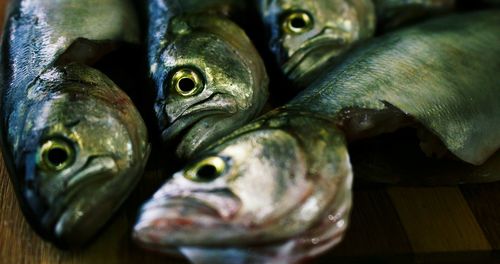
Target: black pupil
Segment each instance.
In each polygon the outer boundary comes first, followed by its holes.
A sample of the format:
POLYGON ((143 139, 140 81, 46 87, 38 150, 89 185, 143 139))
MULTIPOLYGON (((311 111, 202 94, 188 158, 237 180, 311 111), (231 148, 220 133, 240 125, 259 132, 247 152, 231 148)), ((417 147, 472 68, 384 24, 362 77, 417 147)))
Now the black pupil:
POLYGON ((65 149, 59 148, 54 148, 49 150, 47 155, 48 161, 52 164, 56 166, 58 166, 66 162, 68 158, 68 154, 65 149))
POLYGON ((216 167, 212 165, 203 165, 197 172, 197 174, 196 174, 199 179, 205 181, 209 181, 213 180, 218 177, 218 175, 216 167))
POLYGON ((292 27, 300 29, 306 27, 306 21, 302 18, 298 17, 291 19, 291 23, 292 27))
POLYGON ((184 92, 188 92, 192 91, 195 87, 195 83, 192 79, 188 78, 181 78, 183 79, 179 80, 178 86, 180 90, 184 92))

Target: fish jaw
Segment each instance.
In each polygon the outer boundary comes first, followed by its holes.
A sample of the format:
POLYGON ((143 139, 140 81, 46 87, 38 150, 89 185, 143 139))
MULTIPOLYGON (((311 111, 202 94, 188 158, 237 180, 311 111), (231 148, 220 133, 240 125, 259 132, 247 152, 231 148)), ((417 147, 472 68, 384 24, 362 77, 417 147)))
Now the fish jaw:
POLYGON ((227 135, 248 122, 251 116, 249 116, 244 112, 233 113, 221 112, 218 110, 213 113, 209 111, 185 119, 181 119, 177 122, 172 124, 163 134, 163 138, 164 142, 172 142, 174 138, 177 138, 176 155, 182 159, 187 160, 193 157, 198 153, 217 141, 222 137, 227 135))
POLYGON ((39 217, 41 227, 48 236, 57 245, 64 248, 82 246, 94 236, 111 217, 116 211, 138 181, 140 173, 143 169, 143 164, 139 164, 124 171, 120 169, 115 159, 109 156, 89 158, 88 163, 77 172, 58 176, 51 181, 64 182, 65 187, 47 194, 48 188, 26 188, 23 193, 28 203, 34 210, 39 211, 39 201, 45 201, 45 209, 39 217))
POLYGON ((280 114, 273 113, 235 132, 202 155, 201 161, 214 158, 226 160, 225 171, 214 180, 209 182, 194 182, 187 177, 190 166, 196 167, 197 162, 174 175, 172 179, 164 184, 151 200, 142 209, 133 236, 137 243, 144 247, 157 251, 166 252, 175 248, 206 249, 217 249, 257 247, 264 252, 276 250, 281 251, 281 246, 291 241, 295 244, 293 251, 305 256, 325 251, 314 247, 329 248, 339 242, 345 230, 351 203, 352 170, 342 134, 334 128, 331 122, 298 114, 280 114), (220 190, 232 194, 224 200, 220 195, 220 190), (310 127, 318 128, 312 132, 310 127))
POLYGON ((283 54, 287 54, 280 63, 283 64, 282 65, 293 59, 294 55, 300 58, 307 56, 308 53, 313 53, 317 49, 323 48, 327 51, 333 50, 341 50, 348 46, 351 38, 350 32, 345 32, 334 29, 335 28, 326 27, 322 31, 299 44, 294 44, 290 38, 286 37, 279 42, 282 43, 283 54))
POLYGON ((237 128, 249 121, 254 115, 249 109, 240 109, 238 102, 229 95, 225 94, 217 94, 206 99, 188 108, 177 116, 162 132, 162 139, 167 145, 176 149, 177 156, 183 159, 189 159, 194 154, 211 144, 219 138, 228 134, 237 128))
POLYGON ((293 52, 281 65, 283 73, 296 85, 303 88, 313 81, 324 71, 325 65, 329 65, 330 61, 334 60, 349 48, 349 45, 342 40, 334 37, 324 36, 307 42, 300 49, 293 52))
MULTIPOLYGON (((337 194, 335 200, 318 220, 317 225, 300 235, 288 240, 277 241, 270 243, 252 243, 242 248, 229 243, 222 247, 216 244, 212 244, 208 246, 180 246, 174 243, 166 243, 168 239, 176 240, 170 236, 176 231, 167 216, 172 214, 168 208, 162 208, 167 211, 150 211, 148 215, 143 215, 142 219, 155 219, 157 213, 156 222, 144 222, 140 220, 134 232, 134 238, 142 247, 152 249, 165 254, 177 256, 179 251, 193 263, 200 264, 211 263, 300 263, 305 259, 313 258, 325 252, 340 243, 347 228, 352 199, 350 189, 352 182, 352 174, 342 183, 341 192, 337 194), (169 231, 160 227, 172 226, 169 231), (165 222, 161 222, 162 217, 168 218, 165 222)), ((233 232, 231 226, 219 225, 220 231, 214 232, 213 228, 217 228, 220 223, 213 220, 221 217, 212 209, 205 208, 215 217, 211 219, 202 227, 212 231, 202 235, 206 239, 211 240, 214 235, 223 236, 225 232, 233 232)), ((200 229, 188 230, 186 235, 193 236, 200 236, 200 229)), ((186 224, 190 221, 185 218, 183 223, 179 220, 178 224, 186 224)), ((147 204, 143 209, 151 209, 147 204)), ((243 226, 241 232, 247 232, 243 226)), ((190 208, 185 203, 183 208, 190 208)))
POLYGON ((85 189, 89 192, 82 192, 81 196, 85 196, 85 199, 72 203, 66 211, 61 216, 54 229, 57 239, 61 243, 71 243, 72 246, 80 246, 84 244, 95 236, 97 232, 101 230, 104 224, 111 218, 131 192, 138 181, 138 176, 145 169, 140 165, 127 171, 121 175, 109 175, 110 178, 114 177, 117 179, 133 179, 133 181, 127 180, 125 184, 110 181, 100 185, 98 189, 85 189), (115 189, 121 189, 121 193, 113 193, 109 191, 115 189))
POLYGON ((279 264, 302 263, 306 260, 316 257, 340 243, 347 228, 347 221, 351 200, 350 196, 343 200, 338 200, 346 202, 346 211, 339 210, 335 215, 328 214, 327 218, 328 220, 319 225, 319 228, 315 228, 293 239, 280 241, 263 245, 252 245, 244 247, 236 247, 229 245, 226 247, 180 247, 179 250, 191 263, 198 264, 221 263, 219 264, 244 263, 268 263, 279 264))
POLYGON ((344 31, 326 26, 325 28, 316 30, 307 34, 308 36, 284 35, 271 42, 271 48, 276 56, 278 63, 283 69, 284 73, 288 74, 291 69, 298 67, 299 64, 309 56, 316 55, 315 59, 323 59, 315 53, 326 53, 328 57, 340 54, 342 51, 347 49, 352 43, 352 32, 344 31))
MULTIPOLYGON (((50 225, 45 228, 54 230, 54 234, 59 240, 66 241, 84 241, 90 238, 84 236, 91 235, 86 232, 74 232, 79 225, 84 225, 85 221, 93 222, 102 217, 103 213, 113 209, 102 203, 97 205, 91 201, 100 200, 95 198, 102 195, 102 189, 106 189, 109 182, 112 178, 117 177, 116 175, 118 168, 115 161, 110 157, 98 157, 90 161, 89 165, 84 168, 79 172, 72 176, 71 180, 68 182, 66 191, 55 195, 60 198, 55 199, 46 215, 50 217, 43 219, 50 225), (90 219, 82 217, 90 212, 93 212, 103 210, 97 214, 93 214, 94 218, 90 219)), ((84 231, 86 228, 80 228, 80 231, 84 231)))
MULTIPOLYGON (((185 197, 181 196, 168 198, 169 197, 156 198, 144 205, 141 211, 142 213, 134 230, 134 237, 138 242, 146 247, 149 245, 161 245, 168 248, 170 247, 175 248, 177 245, 176 241, 182 240, 185 236, 191 236, 193 240, 200 241, 205 241, 210 240, 213 236, 213 231, 217 230, 218 235, 222 237, 229 237, 234 236, 234 227, 228 224, 238 211, 241 206, 241 202, 235 196, 224 194, 217 194, 219 199, 214 199, 213 195, 206 193, 200 192, 189 195, 192 197, 185 197), (207 200, 202 200, 202 198, 213 196, 207 200)), ((241 228, 240 232, 244 232, 244 228, 241 228)))
MULTIPOLYGON (((346 230, 351 206, 351 201, 350 192, 338 196, 337 205, 343 206, 333 213, 328 213, 323 216, 324 220, 316 227, 293 239, 276 242, 263 245, 252 245, 244 247, 234 247, 234 245, 229 245, 226 247, 180 247, 178 250, 191 262, 195 264, 222 263, 220 264, 241 263, 302 263, 302 261, 315 257, 325 252, 340 243, 346 230)), ((332 205, 331 209, 335 209, 332 205)), ((168 254, 168 251, 163 252, 168 254)))
MULTIPOLYGON (((307 87, 310 83, 324 71, 324 68, 338 61, 340 56, 346 52, 358 42, 364 40, 365 36, 359 36, 359 33, 342 31, 338 29, 326 27, 323 31, 307 40, 295 48, 293 47, 288 47, 286 39, 282 40, 283 46, 283 54, 288 54, 279 62, 283 72, 291 81, 303 88, 307 87)), ((371 34, 366 35, 370 36, 371 34)))

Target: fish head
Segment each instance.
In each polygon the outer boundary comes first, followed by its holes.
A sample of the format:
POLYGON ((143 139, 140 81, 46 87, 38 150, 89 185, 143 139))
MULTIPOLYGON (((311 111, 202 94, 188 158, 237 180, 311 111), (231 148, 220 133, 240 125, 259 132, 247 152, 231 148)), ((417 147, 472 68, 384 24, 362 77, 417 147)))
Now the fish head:
POLYGON ((34 213, 37 225, 44 235, 62 246, 79 246, 89 240, 109 219, 125 199, 139 180, 149 153, 146 128, 139 114, 128 97, 100 72, 89 68, 72 65, 62 70, 56 69, 44 74, 31 90, 29 96, 36 100, 27 110, 27 116, 23 131, 24 142, 18 151, 21 155, 17 163, 24 168, 24 186, 22 194, 28 206, 34 213))
POLYGON ((159 82, 156 87, 162 87, 156 105, 156 111, 160 119, 163 139, 169 146, 175 141, 177 155, 182 158, 187 158, 221 137, 236 129, 255 117, 261 110, 267 98, 267 85, 268 81, 263 62, 250 41, 241 29, 228 20, 212 16, 199 16, 197 17, 179 17, 172 20, 168 37, 169 41, 162 50, 160 62, 155 66, 159 82))
MULTIPOLYGON (((351 177, 349 161, 342 137, 338 135, 332 136, 321 129, 312 133, 304 132, 316 123, 298 121, 287 128, 287 116, 281 120, 265 119, 247 126, 231 135, 186 168, 174 174, 172 179, 164 184, 149 202, 144 205, 134 230, 134 237, 141 245, 153 249, 162 249, 173 247, 219 248, 264 245, 295 238, 299 239, 312 228, 320 228, 324 231, 331 226, 327 224, 318 224, 330 214, 337 214, 342 206, 350 203, 350 196, 341 193, 349 192, 351 177), (309 138, 296 135, 297 130, 313 137, 309 138)), ((341 214, 346 217, 345 211, 341 214)))
POLYGON ((303 71, 311 70, 311 64, 323 62, 333 56, 337 56, 356 41, 373 34, 375 23, 375 16, 372 2, 365 0, 326 0, 310 1, 288 0, 260 0, 261 13, 270 33, 270 47, 286 75, 292 75, 298 66, 303 71))

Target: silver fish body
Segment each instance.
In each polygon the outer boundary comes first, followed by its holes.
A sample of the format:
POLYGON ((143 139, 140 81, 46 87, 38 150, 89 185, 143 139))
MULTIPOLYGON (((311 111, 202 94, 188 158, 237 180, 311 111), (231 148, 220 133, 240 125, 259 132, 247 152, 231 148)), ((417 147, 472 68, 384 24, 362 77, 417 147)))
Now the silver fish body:
POLYGON ((148 56, 150 67, 150 74, 156 90, 155 110, 164 143, 170 148, 175 149, 176 154, 182 158, 188 158, 216 140, 248 122, 260 113, 268 96, 267 91, 268 79, 263 62, 253 45, 242 29, 228 19, 221 16, 196 12, 174 1, 153 0, 149 2, 149 19, 148 56))
POLYGON ((339 67, 334 67, 285 106, 266 115, 226 137, 208 149, 193 163, 174 175, 143 207, 134 231, 134 239, 143 246, 158 251, 178 248, 196 263, 223 262, 229 259, 241 263, 251 263, 256 260, 271 263, 291 263, 315 256, 327 250, 339 242, 346 228, 351 202, 351 167, 346 147, 346 138, 353 139, 372 136, 419 123, 440 138, 449 150, 464 161, 479 165, 500 147, 500 108, 496 100, 500 90, 499 72, 500 46, 490 44, 500 42, 500 11, 490 11, 442 18, 386 35, 355 51, 339 67))
POLYGON ((71 247, 83 245, 99 231, 127 197, 140 178, 149 153, 149 147, 146 128, 141 117, 128 96, 101 72, 88 66, 119 42, 138 42, 138 28, 131 4, 121 0, 83 0, 41 1, 22 0, 13 3, 4 32, 1 61, 1 132, 3 156, 22 209, 28 221, 40 235, 61 247, 71 247))
POLYGON ((321 248, 327 248, 339 242, 346 228, 351 204, 351 194, 352 174, 344 136, 334 128, 335 124, 330 120, 306 116, 299 112, 286 112, 281 114, 270 115, 241 129, 224 139, 224 143, 214 148, 180 172, 176 173, 170 181, 159 189, 151 200, 143 206, 139 220, 134 229, 134 238, 143 247, 168 253, 175 247, 181 247, 183 252, 195 263, 251 263, 258 262, 267 263, 271 260, 279 260, 283 263, 291 263, 321 248), (206 258, 210 255, 215 258, 206 258))
POLYGON ((348 50, 356 43, 367 39, 373 36, 376 24, 375 9, 371 0, 341 0, 329 1, 325 0, 313 1, 281 0, 258 0, 260 13, 269 34, 269 46, 284 74, 299 87, 307 86, 311 79, 314 79, 331 58, 337 58, 348 50))
MULTIPOLYGON (((425 23, 389 35, 352 54, 346 61, 311 86, 316 88, 306 91, 290 103, 289 107, 301 109, 307 105, 309 111, 334 116, 346 109, 367 109, 383 111, 392 106, 414 119, 438 137, 454 155, 466 162, 477 165, 481 164, 500 147, 499 109, 495 103, 495 96, 499 91, 499 80, 495 77, 500 65, 494 60, 500 56, 500 46, 489 44, 500 42, 499 11, 493 10, 488 12, 479 12, 466 15, 455 15, 425 23)), ((366 122, 349 128, 351 136, 365 131, 381 129, 383 124, 366 122)))

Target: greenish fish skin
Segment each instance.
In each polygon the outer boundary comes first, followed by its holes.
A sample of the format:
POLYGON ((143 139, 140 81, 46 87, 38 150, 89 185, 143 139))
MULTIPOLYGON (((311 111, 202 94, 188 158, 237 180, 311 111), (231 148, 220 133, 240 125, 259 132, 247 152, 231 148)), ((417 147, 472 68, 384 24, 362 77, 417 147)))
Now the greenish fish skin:
POLYGON ((263 259, 270 263, 291 263, 320 254, 339 242, 346 227, 351 203, 351 189, 352 173, 345 139, 376 135, 410 125, 404 118, 411 118, 439 137, 451 152, 464 161, 476 164, 482 163, 500 147, 500 109, 497 100, 500 89, 500 46, 491 44, 500 42, 500 11, 487 11, 441 18, 383 36, 356 50, 338 66, 334 67, 288 104, 271 112, 224 138, 209 148, 194 162, 174 175, 143 207, 134 230, 134 239, 144 247, 159 251, 178 248, 196 263, 225 263, 230 260, 246 263, 263 259))
POLYGON ((50 1, 22 0, 12 3, 3 38, 0 75, 1 97, 1 139, 3 154, 11 179, 25 217, 38 234, 62 248, 82 246, 97 233, 116 211, 135 186, 141 176, 149 154, 148 136, 144 122, 128 96, 115 85, 106 75, 86 65, 97 60, 120 42, 138 43, 138 27, 131 3, 121 0, 54 0, 50 1))
POLYGON ((269 46, 283 72, 287 78, 300 88, 305 88, 311 80, 315 78, 329 60, 337 58, 351 48, 354 44, 372 37, 375 32, 376 21, 375 8, 371 0, 326 0, 310 1, 288 0, 258 0, 259 11, 269 34, 269 46), (304 14, 305 17, 297 16, 299 14, 304 14), (294 25, 294 17, 298 24, 294 25))
POLYGON ((428 17, 450 12, 454 9, 456 2, 455 0, 373 0, 375 7, 377 16, 378 24, 386 31, 406 23, 411 22, 423 17, 428 17))
MULTIPOLYGON (((208 10, 198 10, 187 5, 193 1, 182 4, 177 1, 149 0, 149 11, 148 57, 150 68, 150 75, 156 90, 155 110, 163 141, 167 148, 173 149, 178 157, 186 160, 210 144, 245 124, 259 115, 268 97, 268 78, 264 64, 255 48, 242 29, 225 17, 211 14, 208 10), (193 84, 199 84, 198 88, 189 90, 184 94, 179 89, 176 74, 182 74, 183 70, 196 73, 198 80, 193 77, 185 78, 193 84)), ((209 1, 206 3, 224 3, 224 1, 209 1)))

